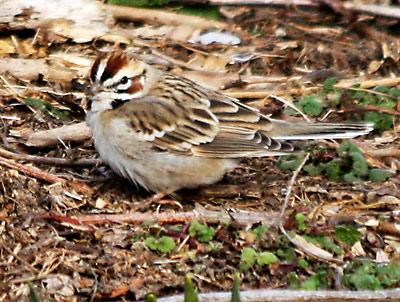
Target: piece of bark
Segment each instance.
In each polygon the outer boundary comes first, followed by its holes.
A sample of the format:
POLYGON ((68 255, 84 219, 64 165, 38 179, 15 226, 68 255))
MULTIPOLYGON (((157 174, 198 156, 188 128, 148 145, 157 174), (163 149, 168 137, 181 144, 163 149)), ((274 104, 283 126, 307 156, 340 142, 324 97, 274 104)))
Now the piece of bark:
POLYGON ((66 142, 71 141, 82 141, 91 138, 91 130, 85 122, 78 123, 69 125, 58 128, 47 130, 40 131, 30 134, 25 145, 37 147, 42 147, 53 146, 58 144, 62 141, 66 142))
POLYGON ((109 30, 105 22, 107 17, 106 13, 98 2, 94 0, 76 0, 72 1, 68 0, 37 0, 33 1, 25 0, 0 0, 1 13, 0 16, 0 26, 13 30, 19 30, 24 28, 33 29, 43 28, 46 32, 50 31, 60 36, 71 38, 77 43, 87 43, 98 37, 102 36, 109 30))
POLYGON ((77 73, 73 71, 66 68, 50 66, 44 59, 34 59, 12 58, 0 58, 0 74, 8 73, 12 75, 16 78, 23 80, 30 81, 37 79, 39 75, 43 75, 45 80, 52 82, 65 82, 69 83, 73 79, 77 77, 77 73))

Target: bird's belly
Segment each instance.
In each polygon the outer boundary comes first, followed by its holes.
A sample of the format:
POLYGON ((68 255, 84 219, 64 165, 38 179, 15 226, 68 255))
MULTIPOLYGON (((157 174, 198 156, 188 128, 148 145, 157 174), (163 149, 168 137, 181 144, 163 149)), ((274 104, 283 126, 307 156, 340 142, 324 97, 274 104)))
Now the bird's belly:
POLYGON ((123 131, 114 131, 113 135, 106 133, 105 129, 101 127, 92 127, 95 145, 102 159, 106 161, 115 172, 150 191, 159 192, 171 192, 183 188, 192 188, 208 184, 214 183, 220 180, 227 171, 232 169, 237 165, 236 160, 211 158, 184 155, 162 151, 158 151, 153 149, 151 142, 146 142, 140 141, 135 137, 134 133, 130 134, 123 131))
POLYGON ((205 158, 193 156, 178 155, 146 149, 145 145, 140 148, 125 148, 122 153, 118 148, 108 149, 98 148, 100 154, 109 164, 114 171, 147 189, 156 192, 168 192, 177 190, 183 188, 192 188, 216 182, 220 180, 226 172, 236 166, 235 160, 205 158))

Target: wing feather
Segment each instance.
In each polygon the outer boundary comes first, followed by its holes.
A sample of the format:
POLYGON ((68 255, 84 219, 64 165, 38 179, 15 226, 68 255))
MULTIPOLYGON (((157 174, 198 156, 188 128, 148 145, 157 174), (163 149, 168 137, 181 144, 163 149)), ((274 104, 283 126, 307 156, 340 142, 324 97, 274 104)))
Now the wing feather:
MULTIPOLYGON (((168 89, 175 87, 172 95, 162 94, 158 97, 154 96, 148 96, 128 102, 117 109, 130 126, 137 139, 150 142, 158 149, 173 152, 208 157, 233 158, 252 156, 262 156, 286 154, 294 149, 291 144, 278 141, 265 134, 274 126, 267 117, 260 114, 258 110, 240 103, 239 101, 201 87, 189 80, 185 79, 187 85, 169 85, 168 89), (181 96, 180 102, 176 99, 181 96), (185 89, 184 94, 180 89, 185 89)), ((165 80, 178 81, 175 77, 168 75, 165 80)))

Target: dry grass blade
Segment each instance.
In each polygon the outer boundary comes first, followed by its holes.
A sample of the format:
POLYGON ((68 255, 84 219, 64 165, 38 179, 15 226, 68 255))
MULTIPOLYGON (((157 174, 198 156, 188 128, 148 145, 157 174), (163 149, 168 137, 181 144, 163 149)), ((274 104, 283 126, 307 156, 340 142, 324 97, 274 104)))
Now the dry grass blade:
POLYGON ((293 186, 296 180, 298 175, 302 169, 309 158, 310 154, 308 152, 305 157, 298 167, 294 172, 290 180, 286 189, 286 193, 283 205, 282 206, 280 214, 279 228, 282 233, 286 236, 289 241, 302 251, 310 255, 326 261, 334 261, 333 255, 330 253, 307 241, 302 237, 296 234, 294 237, 290 236, 286 231, 284 227, 284 223, 286 215, 286 210, 290 199, 293 186))

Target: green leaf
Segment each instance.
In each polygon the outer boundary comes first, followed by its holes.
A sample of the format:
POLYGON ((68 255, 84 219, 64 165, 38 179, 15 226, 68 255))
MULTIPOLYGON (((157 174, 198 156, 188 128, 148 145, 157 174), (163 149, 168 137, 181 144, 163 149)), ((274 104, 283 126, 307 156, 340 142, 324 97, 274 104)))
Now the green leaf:
POLYGON ((323 87, 324 92, 326 93, 333 92, 335 90, 334 86, 337 82, 337 77, 330 77, 325 80, 323 87))
POLYGON ((159 240, 158 244, 159 242, 158 250, 163 253, 167 253, 172 251, 176 246, 175 241, 170 237, 166 236, 162 236, 159 240))
POLYGON ((257 264, 261 266, 273 264, 279 262, 279 260, 275 254, 271 252, 269 252, 265 251, 267 252, 262 252, 258 253, 257 258, 257 264))
POLYGON ((400 89, 395 87, 394 87, 390 89, 389 89, 388 93, 393 96, 398 97, 400 97, 400 89))
POLYGON ((390 88, 386 86, 382 86, 378 85, 380 86, 376 86, 372 89, 375 91, 383 93, 389 93, 390 89, 390 88))
POLYGON ((308 174, 311 176, 318 176, 322 174, 323 168, 319 165, 308 164, 304 166, 303 170, 308 174))
POLYGON ((294 250, 295 249, 289 248, 281 248, 277 250, 277 255, 286 262, 290 263, 294 261, 296 258, 296 254, 294 250))
POLYGON ((361 234, 353 225, 347 224, 349 225, 337 225, 335 228, 335 235, 336 239, 344 243, 349 245, 353 245, 361 239, 361 234))
POLYGON ((235 273, 234 276, 233 280, 232 291, 231 302, 241 302, 240 293, 240 277, 238 273, 235 273))
POLYGON ((184 302, 198 302, 198 295, 193 283, 192 280, 191 274, 186 274, 184 278, 184 302))
POLYGON ((343 180, 348 183, 360 182, 363 180, 357 176, 352 172, 348 173, 347 173, 343 175, 343 180))
POLYGON ((51 104, 43 100, 35 98, 28 97, 24 99, 24 103, 28 106, 30 106, 44 113, 57 118, 58 119, 62 120, 66 120, 70 119, 70 115, 68 111, 58 109, 51 104))
POLYGON ((252 267, 256 262, 257 258, 257 253, 253 248, 247 247, 243 249, 241 253, 241 268, 244 269, 248 269, 252 267))
POLYGON ((358 153, 362 154, 362 152, 360 148, 349 140, 345 140, 345 141, 341 143, 337 150, 337 152, 340 157, 344 157, 351 153, 358 153))
POLYGON ((306 114, 312 116, 318 116, 322 113, 324 106, 323 102, 321 98, 317 96, 306 96, 298 102, 298 104, 302 111, 306 114))
POLYGON ((148 248, 154 251, 157 251, 158 249, 158 243, 156 238, 152 236, 148 236, 150 237, 146 238, 145 243, 148 248))
POLYGON ((300 286, 297 274, 293 271, 289 273, 288 276, 289 287, 292 289, 298 289, 300 286))
POLYGON ((142 7, 149 7, 162 6, 169 3, 172 0, 107 0, 108 4, 125 6, 142 7))
POLYGON ((208 19, 215 20, 219 20, 221 17, 218 6, 204 5, 195 5, 191 6, 185 6, 180 8, 175 11, 179 13, 201 17, 208 19))
POLYGON ((380 281, 376 277, 376 265, 370 261, 364 261, 362 262, 357 262, 350 264, 348 268, 345 272, 343 278, 343 283, 345 286, 354 288, 358 290, 367 289, 380 289, 381 287, 380 281))
POLYGON ((307 229, 308 225, 307 224, 307 220, 306 216, 302 213, 296 213, 295 218, 296 225, 298 230, 302 232, 303 232, 307 229))
POLYGON ((304 155, 302 154, 297 154, 299 155, 295 155, 281 156, 278 161, 277 164, 278 167, 283 170, 288 170, 295 171, 300 165, 304 159, 304 155))
POLYGON ((319 285, 319 281, 318 276, 313 276, 309 278, 301 283, 300 288, 306 290, 313 290, 313 291, 318 289, 319 285))
POLYGON ((341 166, 343 162, 343 160, 339 158, 337 158, 330 161, 331 162, 321 164, 322 167, 324 172, 328 178, 335 181, 339 181, 341 178, 341 166))
POLYGON ((368 164, 362 153, 355 152, 351 152, 350 155, 352 159, 352 172, 353 172, 355 176, 362 177, 367 176, 368 174, 368 164))
POLYGON ((389 169, 381 169, 375 168, 377 169, 371 169, 369 170, 368 179, 372 181, 384 181, 388 179, 392 176, 396 174, 395 172, 389 169))
POLYGON ((297 263, 299 267, 303 269, 307 269, 309 266, 309 265, 308 261, 303 258, 299 259, 297 263))
POLYGON ((152 236, 148 236, 150 237, 146 238, 145 243, 147 247, 154 251, 158 251, 162 253, 168 253, 172 251, 176 246, 175 242, 172 238, 167 236, 163 236, 159 239, 158 240, 154 237, 152 236))
POLYGON ((29 302, 42 302, 42 300, 36 288, 32 283, 28 283, 30 291, 29 300, 29 302))
POLYGON ((366 290, 368 289, 373 290, 380 289, 381 285, 378 279, 373 275, 361 273, 350 275, 349 282, 354 285, 357 290, 361 290, 365 289, 366 290))
POLYGON ((262 237, 268 231, 269 227, 263 224, 261 224, 251 230, 252 233, 256 235, 256 240, 260 240, 262 237))
POLYGON ((394 287, 399 285, 400 279, 400 265, 394 262, 386 265, 382 265, 374 263, 369 260, 368 261, 356 262, 351 263, 346 269, 344 273, 343 279, 343 283, 346 287, 358 289, 358 290, 365 289, 373 290, 380 289, 384 287, 394 287))
POLYGON ((399 284, 400 280, 400 267, 396 262, 395 264, 394 262, 387 265, 378 266, 376 272, 377 270, 377 276, 383 286, 389 287, 396 286, 399 284))
POLYGON ((208 226, 204 224, 198 222, 197 220, 193 220, 190 225, 189 228, 189 234, 191 237, 195 237, 201 242, 208 242, 212 240, 214 238, 215 232, 214 228, 208 226))
POLYGON ((393 116, 389 114, 376 112, 368 112, 364 114, 363 119, 364 121, 373 123, 374 124, 374 128, 382 131, 385 130, 391 129, 393 126, 393 116))

